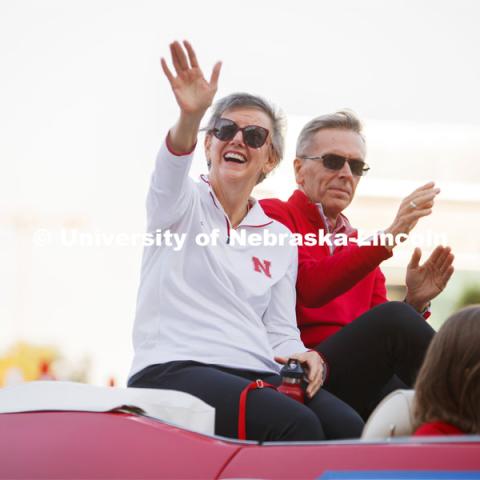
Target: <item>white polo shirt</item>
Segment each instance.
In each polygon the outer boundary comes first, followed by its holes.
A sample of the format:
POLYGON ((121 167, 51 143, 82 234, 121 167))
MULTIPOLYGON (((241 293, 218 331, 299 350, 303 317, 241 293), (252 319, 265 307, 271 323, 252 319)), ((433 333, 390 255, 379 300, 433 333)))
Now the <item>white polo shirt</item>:
MULTIPOLYGON (((145 246, 133 336, 135 354, 130 376, 150 365, 182 360, 189 360, 235 368, 277 373, 281 367, 272 359, 276 355, 286 356, 307 350, 301 341, 295 315, 297 260, 297 247, 286 244, 282 246, 251 245, 250 241, 232 241, 232 227, 206 176, 195 182, 188 176, 193 154, 178 156, 170 152, 164 143, 158 155, 147 200, 148 233, 158 231, 184 237, 184 244, 156 245, 145 246), (206 246, 199 244, 207 238, 214 239, 215 232, 219 235, 206 246)), ((291 234, 286 227, 266 216, 258 202, 251 198, 251 209, 236 230, 237 237, 243 233, 248 240, 265 229, 274 234, 291 234)))

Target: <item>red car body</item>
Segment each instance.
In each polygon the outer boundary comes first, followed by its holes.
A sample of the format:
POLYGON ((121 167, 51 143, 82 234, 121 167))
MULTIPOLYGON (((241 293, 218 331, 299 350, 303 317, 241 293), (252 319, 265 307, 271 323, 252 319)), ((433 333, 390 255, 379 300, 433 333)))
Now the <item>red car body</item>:
POLYGON ((301 443, 272 443, 260 445, 254 442, 241 442, 194 433, 151 418, 124 413, 64 412, 57 411, 0 414, 0 479, 11 479, 176 479, 310 479, 447 478, 451 479, 480 478, 480 437, 476 436, 434 438, 430 437, 415 437, 398 440, 370 443, 359 441, 301 443))

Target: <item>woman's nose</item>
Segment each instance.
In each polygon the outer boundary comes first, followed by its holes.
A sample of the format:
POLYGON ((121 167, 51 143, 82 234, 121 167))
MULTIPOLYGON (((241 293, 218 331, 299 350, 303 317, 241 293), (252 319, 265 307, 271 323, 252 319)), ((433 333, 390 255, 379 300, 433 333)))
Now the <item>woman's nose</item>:
POLYGON ((239 144, 244 145, 243 132, 239 129, 235 134, 233 138, 232 138, 230 142, 238 145, 239 144))

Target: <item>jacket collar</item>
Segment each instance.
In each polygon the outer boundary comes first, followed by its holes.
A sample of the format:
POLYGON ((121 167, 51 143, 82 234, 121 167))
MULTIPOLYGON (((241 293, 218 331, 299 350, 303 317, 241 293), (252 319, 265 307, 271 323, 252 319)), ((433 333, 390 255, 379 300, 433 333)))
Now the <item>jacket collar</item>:
POLYGON ((323 220, 319 212, 317 205, 308 198, 305 193, 298 189, 293 192, 287 203, 292 204, 300 210, 306 216, 310 223, 311 223, 318 228, 325 228, 323 220))

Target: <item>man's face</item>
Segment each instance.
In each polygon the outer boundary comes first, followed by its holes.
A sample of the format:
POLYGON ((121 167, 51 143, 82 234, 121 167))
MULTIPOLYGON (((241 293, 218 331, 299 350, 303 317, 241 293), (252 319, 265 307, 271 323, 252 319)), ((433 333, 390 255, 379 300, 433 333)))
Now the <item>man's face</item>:
MULTIPOLYGON (((353 175, 347 161, 340 170, 333 170, 326 168, 321 160, 297 159, 294 163, 296 182, 313 203, 321 203, 325 214, 329 219, 334 220, 352 201, 360 177, 353 175)), ((364 160, 366 153, 365 142, 359 134, 350 130, 338 129, 325 129, 317 132, 310 138, 310 142, 304 152, 304 156, 320 157, 326 154, 336 154, 351 159, 364 160)))

